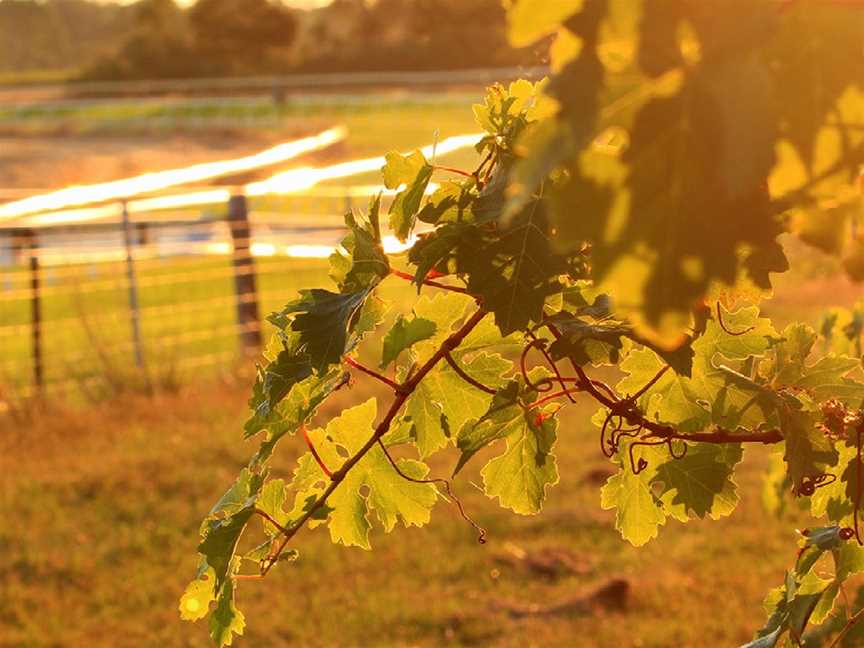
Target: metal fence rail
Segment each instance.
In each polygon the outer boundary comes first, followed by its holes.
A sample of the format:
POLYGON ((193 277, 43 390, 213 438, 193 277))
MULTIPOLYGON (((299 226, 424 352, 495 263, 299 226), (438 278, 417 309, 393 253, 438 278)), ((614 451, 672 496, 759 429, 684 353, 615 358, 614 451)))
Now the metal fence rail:
POLYGON ((547 67, 506 67, 502 68, 479 68, 458 70, 298 74, 275 76, 148 80, 136 81, 72 82, 61 84, 49 84, 0 87, 0 103, 12 103, 25 87, 30 94, 52 96, 115 96, 130 95, 141 96, 165 94, 238 93, 278 93, 290 90, 343 88, 398 87, 449 86, 471 84, 486 84, 520 78, 538 79, 549 73, 547 67))
MULTIPOLYGON (((237 195, 231 199, 226 220, 159 222, 155 221, 95 223, 42 229, 0 228, 0 410, 21 399, 49 391, 95 398, 132 387, 174 383, 208 367, 223 367, 258 353, 262 342, 263 314, 276 310, 295 295, 297 288, 321 284, 326 278, 326 260, 290 257, 296 243, 319 242, 319 252, 337 244, 344 233, 336 212, 319 220, 319 225, 286 226, 285 221, 269 221, 248 211, 245 196, 237 195)), ((349 197, 322 207, 351 204, 349 197)))

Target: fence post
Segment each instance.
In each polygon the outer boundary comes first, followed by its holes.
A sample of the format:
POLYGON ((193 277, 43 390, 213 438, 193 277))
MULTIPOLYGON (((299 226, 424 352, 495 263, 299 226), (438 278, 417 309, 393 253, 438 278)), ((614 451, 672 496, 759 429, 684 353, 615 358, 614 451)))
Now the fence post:
POLYGON ((228 223, 233 245, 233 262, 237 311, 237 321, 241 350, 246 355, 256 355, 259 351, 262 343, 254 262, 251 253, 251 229, 249 219, 247 197, 241 192, 231 196, 228 205, 228 223))
POLYGON ((40 262, 38 251, 39 245, 37 236, 34 230, 28 229, 22 232, 22 252, 25 248, 29 257, 31 300, 31 329, 33 372, 33 383, 36 391, 40 393, 44 384, 42 337, 42 315, 41 292, 40 262))
POLYGON ((124 200, 122 204, 122 221, 126 259, 126 268, 127 272, 132 338, 136 364, 139 369, 144 369, 144 361, 142 340, 140 326, 140 311, 137 282, 133 253, 133 233, 128 210, 128 203, 124 200))

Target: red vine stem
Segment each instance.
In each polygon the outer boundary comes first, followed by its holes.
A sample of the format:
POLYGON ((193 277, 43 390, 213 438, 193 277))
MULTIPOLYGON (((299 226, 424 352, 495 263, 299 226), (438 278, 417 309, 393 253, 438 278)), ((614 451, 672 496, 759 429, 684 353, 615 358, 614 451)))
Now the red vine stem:
MULTIPOLYGON (((757 443, 772 444, 782 442, 784 438, 780 430, 775 430, 745 434, 719 428, 711 432, 701 432, 685 434, 678 433, 673 427, 655 422, 645 418, 631 399, 617 399, 612 388, 599 381, 591 379, 577 362, 570 358, 574 370, 580 379, 578 386, 615 414, 621 416, 630 423, 637 424, 650 432, 648 437, 720 444, 727 443, 757 443)), ((549 330, 558 338, 560 334, 554 326, 550 325, 549 330)), ((654 380, 659 380, 660 373, 654 380)))
POLYGON ((333 474, 327 467, 318 453, 311 439, 308 434, 308 431, 305 425, 301 425, 301 430, 305 441, 311 453, 321 469, 328 477, 333 478, 333 474))
POLYGON ((420 484, 441 485, 449 498, 452 499, 458 510, 461 517, 478 531, 478 536, 477 540, 479 544, 486 544, 486 530, 474 521, 466 512, 460 499, 454 495, 449 480, 441 478, 436 478, 420 479, 412 477, 403 472, 384 444, 382 440, 378 438, 378 444, 396 473, 405 480, 414 483, 420 484))
POLYGON ((484 385, 467 374, 453 357, 451 353, 447 352, 444 357, 447 362, 458 376, 467 383, 488 394, 495 395, 498 391, 484 385))
POLYGON ((383 375, 363 365, 349 356, 345 356, 344 361, 350 366, 366 374, 387 385, 396 391, 402 388, 399 384, 383 375))
MULTIPOLYGON (((554 373, 562 389, 566 389, 565 379, 562 376, 555 361, 546 349, 543 341, 539 340, 533 332, 529 331, 528 334, 532 342, 526 348, 522 355, 520 364, 523 376, 529 386, 531 386, 528 377, 526 363, 526 357, 531 348, 537 348, 543 355, 547 363, 554 373)), ((568 395, 568 400, 572 403, 576 402, 572 395, 568 395)), ((538 387, 543 381, 538 382, 538 387)), ((551 381, 549 384, 551 390, 551 381)))
POLYGON ((862 491, 862 433, 864 433, 864 421, 857 426, 856 433, 856 489, 853 514, 855 537, 860 547, 863 544, 859 529, 859 511, 861 503, 862 491))
POLYGON ((284 530, 282 542, 261 565, 261 574, 266 575, 276 562, 287 544, 296 534, 324 505, 329 497, 342 482, 350 471, 388 431, 393 420, 408 398, 426 376, 446 354, 456 348, 488 313, 484 309, 479 309, 459 329, 446 339, 435 353, 397 392, 394 400, 381 422, 377 425, 373 434, 365 444, 336 471, 332 474, 330 483, 321 495, 309 506, 301 517, 284 530))
POLYGON ((864 616, 864 607, 847 620, 846 624, 829 646, 828 648, 837 648, 840 644, 840 643, 856 623, 858 623, 864 616))
MULTIPOLYGON (((433 280, 425 279, 421 282, 425 285, 462 294, 469 294, 467 290, 461 287, 448 285, 433 280)), ((390 270, 392 275, 406 280, 411 282, 415 282, 415 277, 411 274, 393 269, 390 270)))
POLYGON ((439 165, 436 165, 432 167, 436 170, 438 170, 453 173, 468 178, 474 179, 476 177, 474 175, 466 171, 457 168, 439 165))
POLYGON ((531 410, 562 397, 577 393, 584 392, 583 388, 581 386, 562 390, 546 396, 528 405, 526 409, 530 411, 531 410))

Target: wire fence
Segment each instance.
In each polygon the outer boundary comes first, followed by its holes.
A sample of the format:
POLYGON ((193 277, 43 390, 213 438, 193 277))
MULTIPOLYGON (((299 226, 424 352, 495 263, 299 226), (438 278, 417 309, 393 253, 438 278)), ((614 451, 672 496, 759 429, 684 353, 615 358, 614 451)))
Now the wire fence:
MULTIPOLYGON (((69 399, 97 400, 122 391, 175 386, 201 375, 226 369, 257 356, 269 330, 265 315, 281 308, 299 289, 327 285, 328 256, 345 234, 343 216, 348 209, 365 206, 376 185, 383 158, 364 158, 317 168, 293 167, 262 180, 231 176, 232 183, 204 186, 178 182, 170 187, 69 201, 54 195, 51 206, 0 215, 0 413, 42 393, 69 399), (234 181, 247 183, 239 194, 234 181)), ((401 75, 362 75, 351 78, 248 80, 233 84, 226 96, 201 98, 198 93, 227 90, 221 82, 202 81, 172 97, 174 86, 49 89, 22 102, 0 98, 0 129, 15 123, 56 126, 68 119, 122 124, 137 119, 176 124, 219 121, 246 127, 252 122, 337 111, 356 113, 383 106, 398 112, 399 119, 385 120, 391 130, 415 125, 421 117, 430 121, 429 134, 436 132, 440 106, 467 99, 464 95, 417 91, 397 96, 380 92, 381 86, 406 82, 401 75), (375 92, 354 95, 332 92, 345 85, 377 87, 375 92), (229 93, 260 89, 260 96, 237 97, 229 93), (326 88, 329 93, 301 94, 300 88, 326 88)), ((429 158, 463 150, 471 154, 479 135, 453 135, 423 149, 429 158)), ((423 84, 487 82, 505 77, 498 70, 475 73, 424 75, 423 84)), ((0 189, 0 206, 7 211, 42 190, 0 189)), ((379 128, 379 120, 359 120, 360 139, 379 128)), ((92 187, 70 187, 79 193, 92 187)))
POLYGON ((234 195, 222 219, 191 221, 149 221, 97 223, 38 229, 14 226, 0 231, 0 410, 45 391, 96 400, 123 390, 174 386, 201 372, 230 366, 258 354, 266 324, 263 316, 282 307, 302 287, 321 285, 326 280, 327 254, 345 234, 340 215, 353 203, 350 195, 339 201, 325 199, 313 221, 289 214, 250 213, 244 195, 234 195))

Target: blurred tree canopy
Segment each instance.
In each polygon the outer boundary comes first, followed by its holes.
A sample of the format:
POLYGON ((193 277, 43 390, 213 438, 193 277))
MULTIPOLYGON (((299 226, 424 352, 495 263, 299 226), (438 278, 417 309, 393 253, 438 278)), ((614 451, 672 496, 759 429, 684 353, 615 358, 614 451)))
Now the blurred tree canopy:
POLYGON ((363 70, 403 70, 448 69, 521 65, 535 65, 543 63, 543 46, 539 45, 536 50, 514 50, 507 41, 505 13, 500 0, 378 0, 372 4, 352 0, 335 0, 331 5, 312 14, 301 44, 302 67, 310 71, 363 70))
POLYGON ((128 37, 134 25, 134 11, 129 7, 121 5, 99 4, 86 0, 1 0, 0 5, 0 72, 16 72, 38 70, 69 70, 82 69, 101 54, 114 49, 128 37))
POLYGON ((135 30, 117 53, 101 57, 86 73, 86 77, 94 79, 179 78, 199 76, 225 76, 283 72, 288 65, 297 28, 294 12, 271 0, 200 0, 187 11, 181 10, 173 0, 141 0, 136 6, 135 30))
POLYGON ((174 0, 140 0, 132 5, 103 4, 90 0, 0 0, 0 72, 60 69, 77 69, 88 79, 129 79, 278 74, 301 72, 447 69, 542 64, 542 43, 534 49, 515 50, 507 43, 505 13, 499 0, 336 0, 328 6, 312 11, 291 10, 279 0, 200 0, 187 10, 179 7, 174 0))

